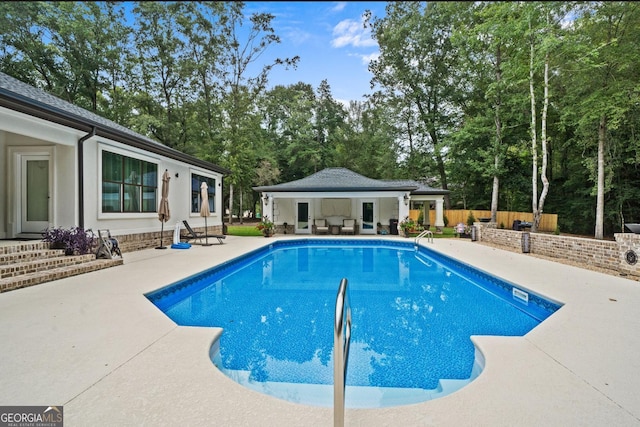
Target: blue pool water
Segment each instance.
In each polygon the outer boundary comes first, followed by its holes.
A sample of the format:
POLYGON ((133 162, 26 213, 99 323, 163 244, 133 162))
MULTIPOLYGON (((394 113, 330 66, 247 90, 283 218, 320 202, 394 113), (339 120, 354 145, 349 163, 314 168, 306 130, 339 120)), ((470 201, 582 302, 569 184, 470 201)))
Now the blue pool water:
POLYGON ((212 326, 225 328, 218 345, 212 353, 212 361, 230 377, 249 387, 290 400, 309 404, 328 405, 332 404, 333 364, 333 327, 336 294, 341 278, 348 278, 353 321, 351 348, 346 383, 347 407, 388 406, 426 400, 442 395, 444 384, 452 383, 454 391, 473 377, 475 351, 470 335, 522 336, 558 309, 559 305, 528 292, 519 291, 516 286, 423 247, 415 248, 411 243, 379 240, 299 240, 278 242, 149 294, 148 298, 177 324, 187 326, 212 326))

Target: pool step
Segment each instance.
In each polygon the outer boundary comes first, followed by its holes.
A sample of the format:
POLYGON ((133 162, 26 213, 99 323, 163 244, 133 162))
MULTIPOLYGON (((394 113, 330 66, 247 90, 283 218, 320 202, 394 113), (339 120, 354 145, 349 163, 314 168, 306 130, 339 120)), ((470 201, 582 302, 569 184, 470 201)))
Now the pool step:
MULTIPOLYGON (((346 386, 345 395, 345 408, 374 408, 398 406, 423 402, 448 395, 457 391, 471 382, 470 380, 441 379, 438 387, 432 390, 408 388, 354 386, 346 386)), ((333 407, 333 385, 312 384, 277 382, 257 382, 250 379, 250 371, 223 369, 224 374, 242 385, 253 390, 289 401, 316 406, 333 407)))
POLYGON ((34 242, 32 243, 20 243, 13 245, 0 247, 0 292, 10 291, 84 273, 123 264, 123 259, 96 259, 95 254, 65 256, 63 250, 53 250, 49 248, 49 244, 44 242, 34 242))

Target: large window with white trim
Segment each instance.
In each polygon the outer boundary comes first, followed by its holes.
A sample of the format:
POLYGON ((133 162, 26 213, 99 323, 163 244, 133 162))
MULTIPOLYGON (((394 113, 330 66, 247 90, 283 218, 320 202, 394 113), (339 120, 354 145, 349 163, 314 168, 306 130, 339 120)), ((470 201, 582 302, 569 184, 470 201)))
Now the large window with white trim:
POLYGON ((107 151, 102 151, 102 213, 118 212, 127 213, 156 212, 158 204, 157 193, 157 172, 158 168, 157 164, 107 151))
POLYGON ((191 185, 192 189, 191 196, 191 213, 199 213, 201 206, 201 186, 202 182, 206 182, 207 186, 208 201, 210 213, 215 213, 215 202, 216 180, 215 178, 207 177, 192 173, 191 178, 191 185))

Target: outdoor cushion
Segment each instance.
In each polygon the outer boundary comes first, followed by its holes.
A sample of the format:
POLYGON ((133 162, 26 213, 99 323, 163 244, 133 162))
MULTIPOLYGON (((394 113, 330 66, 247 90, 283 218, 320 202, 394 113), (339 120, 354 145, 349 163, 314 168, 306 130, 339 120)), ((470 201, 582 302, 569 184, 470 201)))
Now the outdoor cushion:
POLYGON ((353 219, 344 219, 343 221, 343 225, 341 229, 342 233, 348 233, 355 234, 355 220, 353 219))
POLYGON ((329 228, 326 219, 315 219, 314 221, 315 229, 315 233, 327 233, 329 232, 329 228))

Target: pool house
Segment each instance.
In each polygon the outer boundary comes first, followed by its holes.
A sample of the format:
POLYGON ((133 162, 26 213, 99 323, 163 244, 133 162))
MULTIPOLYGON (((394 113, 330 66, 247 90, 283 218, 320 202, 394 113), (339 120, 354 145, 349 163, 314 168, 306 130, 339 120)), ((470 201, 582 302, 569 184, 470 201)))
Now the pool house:
POLYGON ((320 229, 329 234, 346 234, 345 224, 354 226, 353 234, 397 234, 397 223, 409 215, 410 209, 420 207, 423 211, 424 225, 433 226, 437 229, 444 227, 443 214, 444 197, 449 190, 436 189, 412 180, 380 180, 369 178, 345 168, 327 168, 302 179, 274 185, 252 187, 260 194, 263 215, 271 219, 276 224, 277 232, 292 234, 318 234, 320 229), (429 224, 429 209, 435 208, 435 224, 429 224), (324 224, 322 229, 316 224, 324 224))

